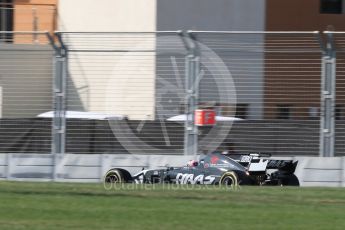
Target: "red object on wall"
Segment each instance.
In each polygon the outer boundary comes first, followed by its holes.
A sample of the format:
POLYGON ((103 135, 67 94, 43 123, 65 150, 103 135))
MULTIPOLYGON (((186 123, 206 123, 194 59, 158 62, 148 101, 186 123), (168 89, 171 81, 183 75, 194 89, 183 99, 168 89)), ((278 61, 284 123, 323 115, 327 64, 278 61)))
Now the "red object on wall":
POLYGON ((200 126, 210 126, 215 125, 216 121, 215 118, 215 111, 210 109, 197 109, 199 110, 195 110, 195 125, 200 126))

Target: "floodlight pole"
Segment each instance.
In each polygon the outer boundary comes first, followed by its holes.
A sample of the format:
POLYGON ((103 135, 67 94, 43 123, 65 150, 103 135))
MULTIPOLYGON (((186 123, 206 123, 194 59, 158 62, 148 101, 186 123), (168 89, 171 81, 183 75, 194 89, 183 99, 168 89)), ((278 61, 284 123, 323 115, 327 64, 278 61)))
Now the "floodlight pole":
POLYGON ((336 52, 333 39, 333 33, 328 31, 324 32, 327 39, 326 46, 323 51, 322 64, 321 92, 321 105, 320 128, 320 138, 319 157, 334 157, 335 135, 335 113, 336 87, 336 52))
POLYGON ((53 91, 54 99, 54 114, 52 122, 52 154, 65 154, 65 146, 66 124, 66 102, 65 104, 66 96, 66 89, 67 67, 67 53, 67 49, 63 42, 60 34, 56 34, 58 40, 61 45, 55 48, 54 67, 53 91))
POLYGON ((193 34, 186 32, 180 34, 188 53, 185 60, 185 67, 186 65, 185 74, 185 112, 187 116, 185 122, 184 129, 185 127, 184 138, 184 155, 196 155, 198 151, 198 128, 195 124, 195 116, 194 111, 198 108, 199 90, 199 86, 198 77, 200 73, 200 55, 199 48, 197 44, 196 39, 193 34))

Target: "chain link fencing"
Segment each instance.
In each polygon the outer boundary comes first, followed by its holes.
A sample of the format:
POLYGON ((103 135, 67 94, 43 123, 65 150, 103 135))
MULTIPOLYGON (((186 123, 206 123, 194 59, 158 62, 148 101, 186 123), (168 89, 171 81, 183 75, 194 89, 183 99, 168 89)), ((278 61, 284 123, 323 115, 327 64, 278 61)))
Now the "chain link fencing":
POLYGON ((73 153, 122 154, 126 153, 143 154, 188 154, 189 145, 196 144, 195 152, 204 153, 215 151, 226 151, 234 153, 262 152, 285 156, 298 155, 318 156, 323 154, 335 139, 334 152, 337 156, 344 155, 343 98, 342 88, 344 72, 344 33, 332 33, 334 43, 326 33, 312 32, 247 32, 225 31, 167 31, 163 32, 56 32, 53 39, 45 33, 39 34, 42 38, 38 44, 14 44, 1 42, 1 122, 0 151, 8 153, 73 153), (198 127, 193 124, 195 109, 210 109, 216 112, 216 125, 198 127), (325 90, 336 76, 336 99, 332 99, 325 90), (336 58, 328 55, 336 50, 336 58), (331 125, 331 118, 335 119, 335 127, 331 125), (337 68, 333 75, 329 68, 337 68), (30 46, 30 51, 24 48, 30 46))

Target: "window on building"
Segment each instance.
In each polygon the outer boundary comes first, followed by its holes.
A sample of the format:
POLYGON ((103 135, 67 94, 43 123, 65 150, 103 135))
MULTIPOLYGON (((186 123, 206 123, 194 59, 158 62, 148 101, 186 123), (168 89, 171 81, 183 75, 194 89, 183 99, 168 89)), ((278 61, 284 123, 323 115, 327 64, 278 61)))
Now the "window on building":
MULTIPOLYGON (((0 1, 0 31, 13 31, 13 7, 12 0, 4 0, 0 1)), ((12 40, 13 35, 8 33, 0 33, 0 41, 3 42, 11 42, 12 40)))
POLYGON ((290 119, 291 117, 291 105, 281 104, 279 105, 277 105, 277 119, 290 119))
POLYGON ((248 104, 237 104, 236 106, 236 110, 235 117, 245 119, 247 119, 248 111, 248 104))
POLYGON ((320 7, 320 13, 329 14, 341 14, 343 11, 343 6, 342 8, 343 2, 343 0, 321 0, 320 7))

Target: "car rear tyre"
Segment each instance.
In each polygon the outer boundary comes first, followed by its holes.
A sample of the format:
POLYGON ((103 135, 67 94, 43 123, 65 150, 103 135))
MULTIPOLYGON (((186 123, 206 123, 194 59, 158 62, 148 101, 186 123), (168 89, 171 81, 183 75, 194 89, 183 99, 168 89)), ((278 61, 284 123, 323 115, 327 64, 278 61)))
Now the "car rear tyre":
POLYGON ((228 172, 224 174, 223 175, 221 178, 220 183, 221 185, 230 186, 237 186, 238 184, 238 178, 235 172, 228 172))
POLYGON ((297 186, 301 185, 299 183, 298 177, 297 179, 296 175, 292 174, 287 176, 283 178, 282 177, 281 184, 283 186, 297 186))
POLYGON ((106 174, 104 180, 105 183, 120 183, 124 182, 124 179, 122 174, 119 170, 113 169, 114 170, 109 170, 106 174))

